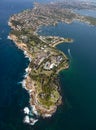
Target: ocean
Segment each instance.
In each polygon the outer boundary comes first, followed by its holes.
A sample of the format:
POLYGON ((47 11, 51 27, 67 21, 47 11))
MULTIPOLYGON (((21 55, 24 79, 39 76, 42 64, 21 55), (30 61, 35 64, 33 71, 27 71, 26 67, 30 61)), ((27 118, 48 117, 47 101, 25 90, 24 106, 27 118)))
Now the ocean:
POLYGON ((29 106, 29 97, 28 92, 24 89, 20 83, 24 78, 25 70, 29 63, 29 60, 25 57, 23 52, 16 47, 14 43, 7 38, 10 31, 10 27, 8 27, 8 20, 11 15, 19 12, 25 9, 33 7, 33 2, 30 0, 13 1, 11 0, 1 0, 0 3, 0 130, 57 130, 96 130, 96 57, 96 27, 86 24, 75 21, 75 22, 69 25, 68 24, 60 23, 55 26, 44 26, 39 29, 39 34, 44 35, 53 35, 73 38, 74 42, 69 44, 67 43, 63 43, 57 46, 56 48, 62 51, 69 57, 70 61, 70 69, 61 71, 59 75, 60 79, 61 92, 63 99, 63 105, 59 106, 57 111, 51 118, 45 119, 40 118, 38 122, 33 126, 27 125, 23 123, 24 115, 23 111, 24 107, 29 106))

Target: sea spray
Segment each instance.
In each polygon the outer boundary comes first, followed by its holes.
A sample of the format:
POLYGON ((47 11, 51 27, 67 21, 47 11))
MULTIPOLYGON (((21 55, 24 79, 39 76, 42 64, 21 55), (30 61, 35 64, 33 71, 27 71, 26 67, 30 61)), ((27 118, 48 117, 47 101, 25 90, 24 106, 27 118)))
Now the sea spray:
POLYGON ((30 125, 34 125, 38 120, 37 117, 36 119, 32 113, 32 111, 30 111, 30 110, 27 106, 26 108, 25 106, 24 111, 25 116, 23 122, 30 125))
POLYGON ((25 115, 23 122, 30 125, 34 125, 38 120, 38 119, 31 118, 27 115, 26 117, 25 115))
POLYGON ((29 116, 25 116, 24 119, 24 121, 23 122, 27 124, 31 123, 30 122, 29 116))
POLYGON ((29 114, 30 111, 28 107, 25 107, 24 110, 24 114, 29 114))
MULTIPOLYGON (((38 114, 38 112, 36 110, 35 105, 31 104, 30 107, 31 107, 31 111, 28 107, 24 108, 24 110, 25 116, 23 121, 25 121, 23 122, 31 125, 33 125, 39 120, 37 119, 36 119, 32 116, 37 116, 38 114)), ((29 90, 26 86, 26 81, 29 74, 31 70, 31 68, 29 68, 29 65, 28 66, 25 70, 24 78, 23 81, 19 82, 19 84, 22 84, 22 87, 27 90, 28 94, 29 92, 30 99, 31 101, 32 99, 31 98, 31 94, 32 90, 29 90)), ((25 57, 26 58, 29 60, 29 64, 30 63, 32 60, 31 56, 27 53, 27 51, 22 49, 21 47, 17 45, 16 41, 14 39, 14 41, 18 48, 19 49, 23 50, 25 57)), ((8 39, 9 39, 13 41, 13 40, 9 34, 8 39)), ((29 105, 30 103, 30 102, 29 100, 29 105)))
POLYGON ((8 35, 7 39, 12 40, 10 36, 8 35))
POLYGON ((38 111, 37 113, 35 105, 32 105, 32 112, 36 115, 38 116, 38 111))
POLYGON ((30 63, 32 61, 31 56, 30 58, 27 52, 28 51, 24 51, 25 58, 29 58, 28 59, 30 63))
MULTIPOLYGON (((24 117, 24 123, 26 123, 30 125, 34 125, 38 120, 36 117, 36 120, 34 116, 36 116, 34 115, 38 116, 38 112, 36 110, 35 105, 31 105, 30 108, 30 109, 27 107, 24 108, 24 113, 28 115, 24 117)), ((23 87, 26 89, 29 94, 29 97, 30 95, 32 91, 33 90, 28 90, 26 86, 26 80, 29 74, 29 73, 31 70, 30 69, 32 68, 29 68, 29 65, 25 70, 24 80, 21 82, 23 87)), ((28 55, 26 51, 24 51, 25 58, 28 58, 29 59, 29 63, 32 61, 30 57, 28 55)), ((30 100, 32 100, 31 97, 30 98, 30 100)))
POLYGON ((26 80, 23 80, 21 83, 24 89, 26 86, 26 80))

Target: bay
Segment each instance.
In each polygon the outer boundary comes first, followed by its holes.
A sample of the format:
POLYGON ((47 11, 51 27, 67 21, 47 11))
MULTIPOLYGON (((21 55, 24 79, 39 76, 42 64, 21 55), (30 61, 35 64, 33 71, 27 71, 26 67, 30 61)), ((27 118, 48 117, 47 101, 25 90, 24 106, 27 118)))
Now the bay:
POLYGON ((90 16, 96 18, 96 10, 93 10, 83 9, 81 10, 74 10, 75 12, 81 15, 88 16, 90 16))
POLYGON ((91 130, 89 129, 94 130, 96 127, 95 123, 96 119, 96 92, 96 75, 95 77, 96 71, 96 57, 95 59, 96 53, 96 27, 88 26, 90 25, 86 24, 75 21, 75 22, 69 25, 68 24, 60 23, 56 26, 55 27, 53 26, 43 27, 39 30, 39 34, 44 35, 49 35, 65 37, 69 37, 74 39, 74 42, 69 44, 68 43, 64 43, 57 46, 57 50, 58 49, 64 52, 69 57, 70 61, 70 68, 67 70, 60 72, 60 76, 61 82, 60 80, 61 86, 61 92, 63 96, 63 106, 60 111, 59 109, 55 117, 59 121, 57 121, 59 125, 56 125, 55 129, 59 130, 59 128, 65 129, 68 130, 91 130), (68 48, 69 50, 70 48, 71 58, 68 52, 68 48))

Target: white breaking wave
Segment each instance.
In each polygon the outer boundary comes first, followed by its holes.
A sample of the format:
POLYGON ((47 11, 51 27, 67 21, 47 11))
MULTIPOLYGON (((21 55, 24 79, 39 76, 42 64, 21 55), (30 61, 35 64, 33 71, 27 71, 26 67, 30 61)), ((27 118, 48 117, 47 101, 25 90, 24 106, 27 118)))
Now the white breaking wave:
POLYGON ((30 125, 34 125, 38 120, 38 119, 33 118, 33 115, 27 106, 26 108, 25 106, 24 110, 24 114, 26 114, 26 116, 24 118, 23 122, 30 125))
POLYGON ((36 110, 35 105, 32 105, 32 112, 36 115, 38 115, 38 112, 36 110))
POLYGON ((24 78, 27 78, 28 74, 26 73, 24 76, 24 78))
POLYGON ((29 124, 30 123, 30 119, 29 116, 25 116, 24 121, 24 123, 28 123, 29 124))
POLYGON ((25 70, 26 74, 27 72, 28 74, 29 68, 28 66, 25 70))
POLYGON ((7 39, 12 40, 10 36, 8 36, 7 39))
POLYGON ((21 84, 24 89, 26 86, 26 80, 24 78, 24 80, 18 83, 19 84, 21 84))
POLYGON ((49 114, 45 114, 44 117, 51 117, 53 115, 49 114))
POLYGON ((27 52, 28 51, 24 51, 25 58, 29 58, 27 52))
POLYGON ((34 125, 38 120, 39 119, 30 118, 30 125, 34 125))
POLYGON ((24 51, 25 58, 28 58, 29 59, 29 63, 30 62, 33 60, 28 56, 27 51, 24 51))
POLYGON ((25 70, 24 78, 26 79, 28 75, 29 68, 28 66, 25 70))
POLYGON ((30 63, 32 60, 30 57, 29 59, 30 63))
POLYGON ((25 70, 24 78, 22 82, 21 80, 18 84, 21 84, 23 88, 26 88, 26 79, 28 75, 29 68, 28 66, 25 70))
MULTIPOLYGON (((25 115, 23 122, 27 124, 33 125, 39 120, 32 117, 35 115, 33 114, 37 115, 38 115, 38 114, 34 105, 30 107, 32 107, 32 108, 31 112, 30 109, 27 107, 24 108, 23 111, 25 115)), ((28 67, 25 69, 24 80, 18 83, 21 84, 23 88, 25 88, 27 90, 26 85, 26 79, 28 75, 29 71, 29 67, 28 67)), ((28 55, 27 51, 24 51, 24 53, 25 57, 29 59, 30 63, 32 60, 28 55)), ((12 40, 10 36, 9 36, 6 38, 12 40)), ((29 90, 28 92, 30 93, 32 90, 29 90)))
POLYGON ((24 109, 24 114, 30 115, 29 114, 30 110, 28 109, 30 108, 26 107, 24 109))
POLYGON ((39 119, 30 118, 29 116, 25 116, 24 121, 23 122, 30 125, 34 125, 38 120, 39 119))

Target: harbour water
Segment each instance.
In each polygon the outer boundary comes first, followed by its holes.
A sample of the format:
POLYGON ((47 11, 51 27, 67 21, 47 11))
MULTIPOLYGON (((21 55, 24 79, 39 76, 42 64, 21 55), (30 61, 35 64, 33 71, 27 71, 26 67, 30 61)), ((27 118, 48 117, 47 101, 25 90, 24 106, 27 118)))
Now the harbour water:
POLYGON ((10 29, 7 24, 9 18, 11 14, 17 13, 27 8, 32 8, 32 1, 28 0, 15 1, 9 0, 1 0, 0 3, 0 130, 22 130, 20 129, 27 130, 96 130, 96 57, 96 27, 90 26, 86 24, 74 21, 76 22, 69 25, 60 22, 57 26, 52 26, 44 27, 40 28, 39 33, 43 35, 53 35, 73 38, 75 42, 70 44, 66 43, 58 45, 57 48, 65 53, 69 57, 70 61, 70 67, 68 70, 60 72, 59 76, 60 78, 61 93, 63 98, 63 103, 58 109, 56 113, 51 118, 45 119, 40 118, 38 122, 33 126, 27 125, 23 123, 24 115, 23 111, 24 107, 29 106, 29 96, 27 91, 18 83, 23 80, 25 72, 26 66, 27 68, 29 62, 27 58, 25 58, 24 53, 16 47, 14 43, 7 38, 10 31, 10 29))
POLYGON ((96 10, 90 10, 84 9, 82 10, 75 10, 75 12, 81 15, 88 16, 90 16, 96 18, 96 10))
MULTIPOLYGON (((44 27, 40 28, 39 33, 43 35, 55 35, 63 37, 69 37, 74 39, 74 42, 69 44, 68 43, 64 43, 57 46, 57 50, 58 49, 64 52, 69 57, 70 61, 70 67, 68 70, 60 72, 61 86, 61 92, 63 96, 63 101, 64 103, 62 107, 61 105, 61 111, 60 108, 55 116, 55 119, 57 114, 57 119, 61 129, 61 127, 67 130, 74 130, 72 129, 79 130, 94 130, 96 127, 95 123, 96 117, 96 111, 95 113, 96 107, 96 75, 95 77, 96 69, 96 58, 95 60, 96 52, 96 27, 90 26, 87 24, 82 23, 75 21, 75 22, 69 25, 68 24, 60 23, 56 26, 52 26, 44 27)), ((55 129, 59 130, 59 126, 57 124, 55 129)))

